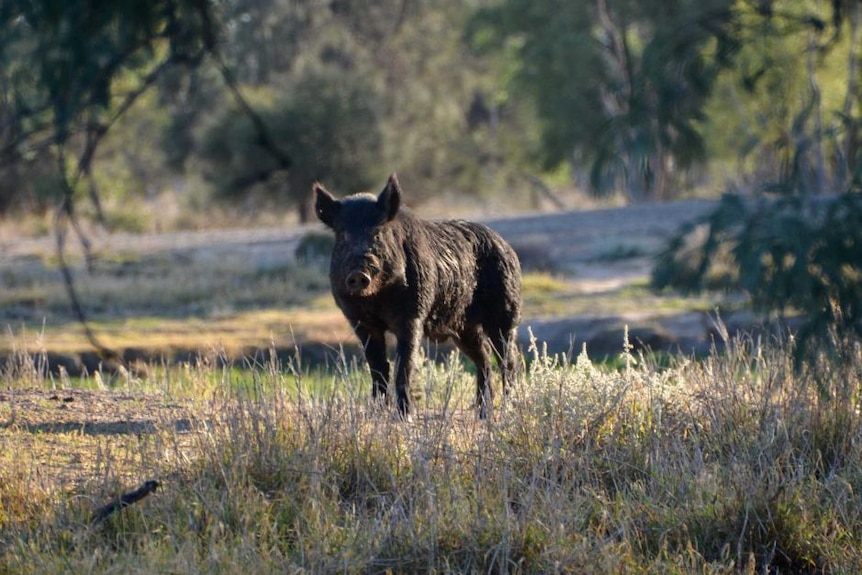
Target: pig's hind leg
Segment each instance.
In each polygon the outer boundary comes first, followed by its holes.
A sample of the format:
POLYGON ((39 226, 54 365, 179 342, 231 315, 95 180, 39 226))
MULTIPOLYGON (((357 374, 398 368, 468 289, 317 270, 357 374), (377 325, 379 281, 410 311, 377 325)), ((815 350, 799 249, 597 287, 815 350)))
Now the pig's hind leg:
POLYGON ((460 334, 457 343, 459 349, 475 364, 477 381, 476 404, 479 409, 479 416, 483 419, 487 418, 488 410, 493 405, 493 388, 491 380, 491 366, 492 352, 491 345, 481 329, 477 327, 460 334))
POLYGON ((513 328, 507 331, 501 330, 497 330, 492 334, 491 343, 500 368, 502 379, 503 393, 507 395, 515 381, 521 362, 521 355, 517 343, 517 330, 513 328))

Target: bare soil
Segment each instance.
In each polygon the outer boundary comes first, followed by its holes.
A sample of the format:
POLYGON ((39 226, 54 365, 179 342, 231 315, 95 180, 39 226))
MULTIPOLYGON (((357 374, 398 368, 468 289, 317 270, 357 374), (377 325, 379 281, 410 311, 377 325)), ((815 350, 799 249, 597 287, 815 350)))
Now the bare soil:
POLYGON ((193 449, 190 444, 195 419, 192 402, 171 400, 162 395, 121 391, 69 389, 55 390, 27 388, 0 391, 0 452, 11 459, 3 462, 9 472, 14 469, 22 479, 34 482, 51 493, 55 488, 65 492, 78 493, 97 482, 99 492, 114 485, 101 485, 100 478, 110 478, 127 486, 133 486, 144 479, 140 476, 142 467, 152 469, 155 458, 146 456, 156 449, 164 456, 169 451, 190 453, 193 449))

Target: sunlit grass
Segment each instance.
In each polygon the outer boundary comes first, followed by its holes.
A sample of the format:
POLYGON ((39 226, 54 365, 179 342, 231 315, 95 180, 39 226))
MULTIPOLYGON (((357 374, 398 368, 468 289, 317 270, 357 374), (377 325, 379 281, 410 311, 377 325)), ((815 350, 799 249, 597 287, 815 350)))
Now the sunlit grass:
MULTIPOLYGON (((105 346, 117 350, 135 349, 148 350, 153 358, 176 351, 219 349, 236 359, 248 351, 273 346, 283 350, 306 341, 337 348, 340 342, 354 342, 351 330, 333 302, 324 271, 312 267, 299 267, 288 282, 286 271, 275 271, 272 275, 255 273, 253 281, 242 275, 229 281, 230 271, 210 272, 219 279, 211 283, 204 278, 191 279, 192 270, 175 281, 165 277, 153 277, 149 280, 123 278, 103 279, 97 291, 84 291, 91 327, 105 346), (231 285, 229 293, 214 294, 227 283, 231 285), (244 296, 236 290, 242 284, 244 296)), ((712 294, 691 298, 672 293, 656 293, 650 290, 647 278, 584 285, 569 277, 534 271, 523 276, 523 307, 532 317, 603 316, 661 316, 693 311, 713 311, 719 298, 712 294)), ((19 288, 7 290, 1 296, 12 309, 27 305, 41 307, 48 311, 62 309, 63 313, 51 313, 36 321, 7 321, 7 332, 15 338, 0 337, 0 352, 12 350, 12 339, 31 352, 47 351, 63 354, 74 354, 92 349, 82 327, 69 315, 67 299, 60 286, 52 284, 30 290, 19 288)), ((85 288, 96 279, 92 277, 81 285, 85 288)))
POLYGON ((524 275, 522 286, 524 306, 533 316, 542 317, 592 316, 599 315, 609 316, 630 314, 654 317, 695 311, 712 312, 719 304, 724 309, 732 309, 740 304, 734 304, 731 297, 723 294, 710 293, 692 297, 684 297, 677 293, 652 291, 647 276, 622 282, 597 280, 586 287, 572 278, 546 273, 530 273, 524 275))
MULTIPOLYGON (((369 403, 369 376, 363 364, 343 356, 323 370, 299 370, 300 358, 222 365, 207 360, 179 367, 154 366, 145 377, 130 376, 112 391, 50 391, 38 396, 5 392, 0 417, 10 418, 16 401, 18 417, 0 430, 0 573, 336 572, 817 573, 855 573, 862 569, 862 514, 857 495, 862 489, 862 427, 857 407, 862 381, 860 349, 847 349, 847 364, 825 370, 794 370, 791 346, 743 339, 699 362, 681 356, 661 364, 623 353, 617 367, 599 366, 583 356, 574 359, 543 354, 541 342, 532 343, 524 376, 507 399, 499 397, 491 419, 481 422, 470 405, 473 381, 456 356, 424 364, 417 378, 427 393, 411 424, 399 421, 388 409, 369 403), (163 483, 159 492, 92 527, 88 523, 93 508, 153 477, 163 483), (34 427, 35 418, 78 421, 84 415, 116 432, 99 434, 98 428, 34 427)), ((36 372, 28 386, 57 387, 36 372)))
MULTIPOLYGON (((175 318, 155 316, 138 316, 122 319, 93 320, 90 325, 98 333, 100 341, 109 348, 121 350, 129 348, 147 350, 157 357, 160 351, 221 349, 236 357, 244 350, 274 346, 281 348, 294 346, 299 341, 312 341, 337 346, 339 342, 348 340, 353 336, 349 326, 332 302, 328 307, 254 310, 227 314, 219 317, 197 318, 193 317, 175 318)), ((6 338, 0 338, 0 350, 11 350, 13 343, 33 352, 48 350, 57 353, 71 353, 80 352, 91 348, 81 325, 65 322, 57 325, 47 324, 36 329, 10 329, 6 338)))

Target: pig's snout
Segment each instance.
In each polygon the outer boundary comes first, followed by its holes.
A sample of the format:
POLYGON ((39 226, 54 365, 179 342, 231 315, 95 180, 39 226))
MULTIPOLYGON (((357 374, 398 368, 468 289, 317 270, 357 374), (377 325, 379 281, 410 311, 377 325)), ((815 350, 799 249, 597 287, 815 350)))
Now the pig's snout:
POLYGON ((371 283, 371 278, 369 274, 360 270, 355 270, 347 275, 345 282, 346 287, 350 293, 358 293, 368 288, 371 283))

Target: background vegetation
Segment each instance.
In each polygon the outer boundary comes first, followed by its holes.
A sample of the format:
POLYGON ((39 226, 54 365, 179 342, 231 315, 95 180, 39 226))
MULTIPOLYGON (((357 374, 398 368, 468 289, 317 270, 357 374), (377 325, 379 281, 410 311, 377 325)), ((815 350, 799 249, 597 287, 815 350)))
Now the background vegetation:
MULTIPOLYGON (((113 0, 37 0, 0 3, 0 216, 7 227, 25 216, 49 217, 59 250, 21 251, 3 271, 2 317, 22 324, 0 373, 0 572, 486 572, 849 573, 862 571, 860 394, 862 390, 860 86, 862 3, 850 0, 599 0, 572 3, 547 0, 113 0), (349 331, 328 296, 320 237, 290 238, 303 249, 285 264, 285 239, 258 238, 244 250, 183 250, 170 235, 157 250, 127 237, 124 249, 88 252, 84 218, 112 230, 136 231, 265 222, 273 213, 307 220, 310 183, 319 178, 342 194, 374 187, 393 169, 410 182, 411 200, 468 198, 520 208, 573 188, 631 203, 730 192, 713 211, 675 237, 657 260, 650 295, 645 285, 576 297, 560 255, 586 239, 519 246, 540 271, 525 275, 525 298, 532 314, 681 306, 670 289, 743 292, 732 305, 753 305, 802 329, 733 340, 719 320, 713 331, 727 349, 703 357, 634 355, 628 339, 604 366, 586 357, 548 354, 545 342, 530 341, 523 377, 487 422, 477 420, 469 405, 471 378, 456 355, 421 367, 428 403, 410 426, 366 403, 368 373, 343 346, 349 331), (93 520, 94 509, 150 477, 162 483, 158 493, 105 519, 93 520), (56 352, 100 346, 83 320, 82 305, 123 358, 81 353, 77 363, 56 352), (312 364, 295 343, 311 334, 328 347, 312 364), (70 229, 83 241, 80 252, 63 250, 70 229), (72 289, 71 269, 82 274, 80 298, 72 289), (57 269, 74 304, 68 315, 57 269)), ((652 252, 632 230, 601 228, 604 251, 596 266, 652 252)), ((228 234, 221 231, 197 237, 206 248, 228 234)), ((701 310, 718 300, 714 292, 696 301, 701 310)))
POLYGON ((204 212, 226 198, 252 212, 278 207, 308 218, 308 188, 313 179, 322 179, 345 193, 367 188, 397 169, 418 193, 472 195, 524 206, 532 188, 578 188, 638 201, 719 192, 727 186, 754 192, 762 182, 804 181, 814 192, 840 191, 859 174, 859 2, 799 0, 624 1, 612 0, 567 4, 513 0, 388 0, 381 2, 246 0, 215 2, 183 0, 68 3, 40 0, 5 4, 0 11, 0 214, 42 211, 75 203, 109 225, 142 229, 190 224, 187 218, 169 222, 157 199, 169 198, 186 213, 204 212), (102 202, 138 217, 119 217, 102 208, 102 202))

